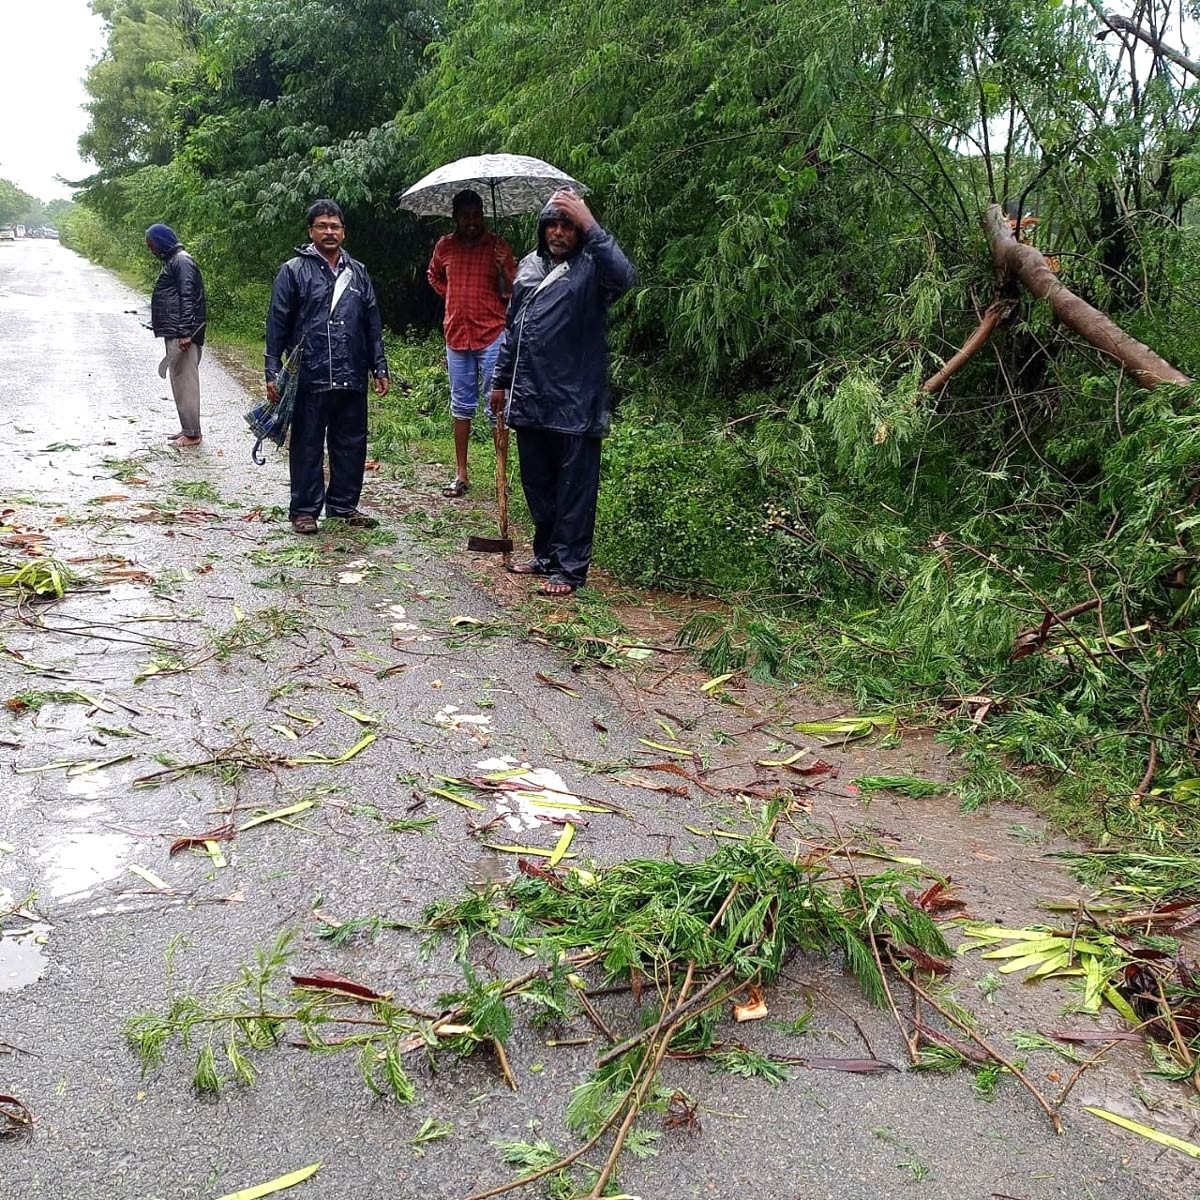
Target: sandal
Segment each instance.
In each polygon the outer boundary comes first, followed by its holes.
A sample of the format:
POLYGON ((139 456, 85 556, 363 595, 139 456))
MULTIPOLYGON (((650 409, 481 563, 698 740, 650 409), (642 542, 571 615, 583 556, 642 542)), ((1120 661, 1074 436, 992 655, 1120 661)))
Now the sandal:
POLYGON ((547 582, 537 589, 537 594, 545 597, 556 598, 565 598, 574 594, 576 590, 575 586, 558 577, 550 577, 547 582))
POLYGON ((291 527, 296 534, 310 535, 318 533, 318 525, 315 517, 310 514, 302 514, 295 515, 291 519, 291 527))
POLYGON ((357 509, 347 512, 326 512, 327 519, 341 521, 346 527, 361 529, 376 529, 380 523, 378 519, 363 513, 357 509))
POLYGON ((509 566, 505 569, 510 573, 520 575, 549 576, 549 570, 547 566, 536 558, 527 562, 509 566))
POLYGON ((456 478, 449 484, 442 489, 442 495, 446 498, 460 498, 466 495, 470 489, 470 485, 468 481, 456 478))

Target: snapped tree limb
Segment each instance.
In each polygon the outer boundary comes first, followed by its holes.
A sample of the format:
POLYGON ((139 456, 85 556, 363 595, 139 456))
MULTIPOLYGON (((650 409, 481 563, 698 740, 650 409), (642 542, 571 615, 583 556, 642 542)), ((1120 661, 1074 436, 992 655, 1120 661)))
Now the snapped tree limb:
MULTIPOLYGON (((1195 77, 1200 78, 1200 64, 1188 58, 1180 51, 1166 44, 1150 30, 1144 28, 1129 18, 1115 12, 1106 11, 1098 14, 1108 29, 1118 33, 1126 33, 1141 41, 1153 50, 1155 54, 1170 61, 1195 77)), ((1105 36, 1102 32, 1099 37, 1105 36)))
POLYGON ((1034 297, 1048 300, 1058 320, 1078 334, 1101 353, 1121 364, 1143 387, 1152 388, 1164 383, 1186 385, 1193 381, 1148 347, 1125 332, 1105 315, 1071 291, 1057 279, 1041 252, 1033 246, 1018 241, 999 205, 990 205, 986 212, 983 223, 995 265, 1002 276, 1017 278, 1034 297))
POLYGON ((921 390, 926 394, 935 394, 943 388, 950 379, 962 369, 988 341, 999 324, 1013 309, 1014 301, 1007 299, 998 299, 991 304, 982 316, 976 329, 962 346, 943 366, 940 370, 923 384, 921 390))

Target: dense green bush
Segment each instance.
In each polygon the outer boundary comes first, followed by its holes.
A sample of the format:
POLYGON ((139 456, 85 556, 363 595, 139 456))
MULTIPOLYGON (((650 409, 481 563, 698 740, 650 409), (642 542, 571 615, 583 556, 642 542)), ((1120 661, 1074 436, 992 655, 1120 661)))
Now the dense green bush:
POLYGON ((616 422, 604 450, 596 552, 599 561, 620 578, 644 584, 669 585, 724 593, 774 582, 763 488, 752 465, 730 442, 701 437, 690 438, 677 426, 629 415, 616 422))

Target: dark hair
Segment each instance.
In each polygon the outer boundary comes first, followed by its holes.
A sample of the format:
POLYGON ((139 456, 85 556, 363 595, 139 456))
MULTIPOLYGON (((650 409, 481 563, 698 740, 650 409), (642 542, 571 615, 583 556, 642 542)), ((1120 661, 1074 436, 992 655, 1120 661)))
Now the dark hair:
POLYGON ((461 208, 469 206, 478 206, 482 208, 483 204, 481 196, 475 191, 471 189, 464 189, 456 194, 452 200, 452 215, 456 215, 461 208))
POLYGON ((306 212, 306 224, 310 228, 317 218, 323 216, 330 216, 335 217, 344 224, 344 215, 339 205, 331 199, 320 199, 312 204, 306 212))

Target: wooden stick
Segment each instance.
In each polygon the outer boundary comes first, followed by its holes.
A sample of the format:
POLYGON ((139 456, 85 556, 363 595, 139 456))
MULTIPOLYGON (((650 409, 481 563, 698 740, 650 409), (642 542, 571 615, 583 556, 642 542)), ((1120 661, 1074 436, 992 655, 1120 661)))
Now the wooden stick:
POLYGON ((941 390, 975 355, 988 341, 998 325, 1013 309, 1015 302, 1010 299, 1001 299, 993 302, 984 313, 977 327, 960 349, 944 364, 942 368, 922 385, 921 391, 926 394, 934 394, 941 390))
POLYGON ((948 1011, 912 978, 897 968, 897 972, 900 978, 945 1019, 965 1034, 985 1051, 991 1058, 1013 1074, 1026 1088, 1046 1113, 1056 1133, 1062 1135, 1064 1131, 1059 1115, 1042 1094, 1019 1068, 996 1050, 967 1024, 948 1011))
POLYGON ((888 1004, 899 1032, 904 1040, 911 1062, 916 1065, 920 1057, 915 1043, 916 1039, 912 1032, 905 1028, 889 986, 886 973, 868 914, 869 908, 861 882, 836 818, 830 813, 836 835, 841 843, 840 849, 847 861, 866 921, 868 939, 888 1004))
MULTIPOLYGON (((581 1147, 544 1168, 483 1192, 470 1194, 465 1200, 487 1200, 525 1186, 569 1167, 590 1151, 619 1118, 642 1081, 642 1069, 622 1100, 605 1120, 595 1134, 581 1147)), ((664 1001, 664 1010, 654 1030, 654 1034, 661 1030, 666 1007, 670 1000, 669 992, 664 1001)))

